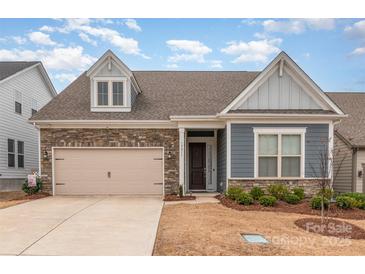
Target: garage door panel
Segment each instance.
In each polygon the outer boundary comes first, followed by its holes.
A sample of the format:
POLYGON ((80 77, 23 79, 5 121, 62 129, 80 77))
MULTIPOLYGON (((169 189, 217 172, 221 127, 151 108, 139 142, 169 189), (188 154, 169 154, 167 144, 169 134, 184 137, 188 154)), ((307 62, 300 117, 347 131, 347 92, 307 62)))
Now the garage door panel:
POLYGON ((158 194, 162 194, 163 173, 162 149, 55 149, 55 172, 56 194, 158 194))

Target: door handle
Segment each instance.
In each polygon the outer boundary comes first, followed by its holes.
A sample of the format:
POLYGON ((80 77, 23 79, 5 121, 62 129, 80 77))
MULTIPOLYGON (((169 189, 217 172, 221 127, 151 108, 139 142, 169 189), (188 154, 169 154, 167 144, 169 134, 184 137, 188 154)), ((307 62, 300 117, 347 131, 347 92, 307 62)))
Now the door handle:
POLYGON ((111 172, 109 170, 107 173, 108 178, 111 178, 111 172))

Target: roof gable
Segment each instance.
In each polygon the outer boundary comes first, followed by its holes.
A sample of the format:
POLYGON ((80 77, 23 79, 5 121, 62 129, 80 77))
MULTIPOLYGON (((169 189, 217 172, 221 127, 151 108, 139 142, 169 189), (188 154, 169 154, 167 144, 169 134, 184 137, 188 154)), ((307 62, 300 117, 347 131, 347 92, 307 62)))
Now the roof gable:
POLYGON ((222 112, 222 114, 232 111, 251 109, 271 109, 275 110, 284 109, 296 110, 311 109, 319 109, 327 111, 332 111, 337 114, 343 114, 340 108, 328 97, 324 93, 314 82, 285 52, 281 52, 256 78, 251 84, 242 91, 240 95, 235 98, 222 112))

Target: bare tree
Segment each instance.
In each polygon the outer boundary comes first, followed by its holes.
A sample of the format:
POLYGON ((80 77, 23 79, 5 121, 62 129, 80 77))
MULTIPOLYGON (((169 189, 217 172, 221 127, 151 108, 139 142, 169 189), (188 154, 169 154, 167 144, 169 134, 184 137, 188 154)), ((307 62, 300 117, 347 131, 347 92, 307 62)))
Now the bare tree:
MULTIPOLYGON (((331 150, 329 146, 332 140, 331 139, 327 139, 320 142, 323 144, 318 151, 318 161, 315 166, 311 161, 309 164, 315 177, 318 184, 319 190, 319 195, 321 198, 321 220, 323 224, 325 217, 325 199, 329 199, 331 203, 333 196, 333 183, 337 176, 341 168, 343 163, 347 157, 347 152, 341 156, 342 152, 341 149, 335 148, 338 146, 334 146, 331 150), (336 159, 337 161, 336 165, 335 163, 336 159)), ((329 213, 331 204, 330 202, 327 209, 329 213)))

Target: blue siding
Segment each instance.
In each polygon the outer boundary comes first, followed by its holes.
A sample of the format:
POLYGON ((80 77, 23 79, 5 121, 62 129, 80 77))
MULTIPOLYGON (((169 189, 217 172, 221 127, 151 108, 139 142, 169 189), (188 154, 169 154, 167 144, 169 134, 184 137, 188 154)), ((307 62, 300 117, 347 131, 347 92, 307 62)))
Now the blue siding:
POLYGON ((226 132, 226 128, 224 129, 219 129, 217 132, 217 189, 220 193, 221 192, 225 191, 226 183, 226 163, 227 151, 226 132))
POLYGON ((231 176, 234 177, 254 178, 254 138, 253 127, 306 127, 305 142, 305 177, 309 178, 318 176, 320 173, 319 165, 320 161, 319 156, 320 151, 326 150, 326 142, 329 136, 328 132, 329 130, 328 124, 231 124, 231 176))

